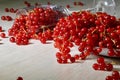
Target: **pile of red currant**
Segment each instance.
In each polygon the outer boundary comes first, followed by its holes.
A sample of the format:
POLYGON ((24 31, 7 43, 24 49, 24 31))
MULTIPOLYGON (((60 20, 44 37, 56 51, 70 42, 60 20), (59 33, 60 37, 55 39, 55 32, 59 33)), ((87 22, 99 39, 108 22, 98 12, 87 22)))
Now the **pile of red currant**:
POLYGON ((59 50, 56 54, 57 59, 58 63, 64 63, 73 62, 71 63, 78 61, 76 60, 84 59, 92 53, 96 55, 100 55, 98 54, 101 53, 102 49, 105 48, 108 50, 108 56, 114 57, 115 56, 119 56, 120 58, 120 21, 118 18, 117 20, 115 16, 108 15, 110 14, 100 12, 94 13, 92 13, 88 11, 83 11, 79 12, 74 12, 70 15, 66 17, 60 19, 57 24, 55 28, 54 29, 53 33, 54 43, 55 48, 58 48, 59 50), (78 49, 79 53, 75 55, 71 55, 71 48, 75 47, 73 46, 78 46, 78 49))
POLYGON ((46 43, 46 40, 51 40, 52 38, 53 29, 56 25, 57 22, 59 18, 64 16, 66 15, 61 12, 56 10, 54 10, 48 7, 44 8, 40 7, 35 7, 33 10, 28 12, 28 14, 20 15, 14 20, 14 24, 12 26, 8 31, 9 35, 12 36, 10 39, 11 42, 14 42, 19 45, 27 45, 29 43, 29 39, 37 39, 41 41, 42 43, 46 43))

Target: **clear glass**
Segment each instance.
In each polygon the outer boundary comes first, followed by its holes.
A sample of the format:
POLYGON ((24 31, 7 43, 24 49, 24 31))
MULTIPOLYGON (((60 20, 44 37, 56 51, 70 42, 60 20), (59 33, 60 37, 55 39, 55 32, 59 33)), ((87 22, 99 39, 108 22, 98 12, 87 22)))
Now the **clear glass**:
POLYGON ((91 8, 85 9, 90 11, 93 12, 105 12, 111 15, 117 16, 116 15, 116 5, 114 0, 94 0, 93 3, 93 7, 91 8))
MULTIPOLYGON (((35 6, 27 7, 20 9, 17 11, 16 16, 17 17, 21 15, 27 15, 29 11, 33 10, 33 8, 38 7, 46 8, 50 8, 54 10, 56 10, 62 12, 64 14, 69 15, 70 14, 68 9, 62 6, 54 5, 38 5, 40 6, 35 6)), ((59 15, 58 16, 59 18, 59 15)))
POLYGON ((95 12, 106 12, 111 15, 116 15, 116 10, 115 9, 116 5, 114 0, 94 0, 94 2, 95 6, 96 4, 95 9, 96 7, 95 12))

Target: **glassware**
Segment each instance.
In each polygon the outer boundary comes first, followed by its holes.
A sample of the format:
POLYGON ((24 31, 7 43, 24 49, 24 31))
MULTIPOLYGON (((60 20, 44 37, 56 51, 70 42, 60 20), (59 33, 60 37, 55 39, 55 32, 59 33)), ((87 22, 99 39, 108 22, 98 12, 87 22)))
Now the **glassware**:
MULTIPOLYGON (((17 17, 20 15, 27 15, 28 12, 32 10, 36 7, 49 8, 50 8, 56 11, 59 11, 66 15, 66 16, 70 14, 69 10, 66 8, 61 6, 55 5, 40 5, 36 6, 33 6, 27 7, 20 9, 19 8, 16 14, 16 18, 17 17)), ((58 16, 59 18, 59 15, 58 16)))
POLYGON ((116 15, 116 5, 114 0, 94 0, 93 3, 93 7, 91 8, 85 9, 95 13, 96 12, 105 12, 111 15, 117 16, 116 15))

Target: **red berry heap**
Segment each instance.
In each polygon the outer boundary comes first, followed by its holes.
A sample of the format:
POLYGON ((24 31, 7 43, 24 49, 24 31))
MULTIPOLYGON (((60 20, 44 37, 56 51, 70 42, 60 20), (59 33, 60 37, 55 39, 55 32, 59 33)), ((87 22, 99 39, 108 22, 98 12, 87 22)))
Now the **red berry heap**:
POLYGON ((37 39, 41 41, 42 43, 46 43, 46 40, 48 40, 52 39, 53 28, 54 28, 59 18, 64 16, 62 12, 55 10, 54 10, 50 8, 36 8, 38 7, 35 8, 31 11, 27 12, 29 13, 25 15, 20 15, 19 17, 15 19, 14 23, 11 28, 10 28, 8 32, 10 36, 11 36, 13 37, 9 39, 11 40, 9 41, 14 42, 19 45, 27 45, 29 43, 29 39, 37 39))
POLYGON ((92 53, 96 55, 99 55, 103 48, 107 48, 108 50, 108 55, 111 56, 119 56, 120 58, 120 25, 120 21, 118 20, 113 16, 109 15, 106 13, 99 12, 94 14, 87 11, 83 11, 79 12, 74 12, 70 15, 68 17, 62 18, 59 21, 54 29, 53 38, 54 36, 54 44, 55 48, 57 48, 60 50, 56 53, 57 61, 60 63, 65 63, 72 62, 72 63, 80 59, 84 59, 92 53), (75 46, 78 46, 78 51, 81 53, 72 56, 70 53, 71 52, 71 48, 75 46))
POLYGON ((101 57, 97 59, 97 63, 94 63, 93 65, 93 69, 98 70, 108 71, 112 71, 113 69, 113 65, 111 63, 107 63, 105 62, 103 57, 101 57))
POLYGON ((120 73, 117 71, 112 71, 112 75, 107 76, 105 80, 120 80, 120 73))

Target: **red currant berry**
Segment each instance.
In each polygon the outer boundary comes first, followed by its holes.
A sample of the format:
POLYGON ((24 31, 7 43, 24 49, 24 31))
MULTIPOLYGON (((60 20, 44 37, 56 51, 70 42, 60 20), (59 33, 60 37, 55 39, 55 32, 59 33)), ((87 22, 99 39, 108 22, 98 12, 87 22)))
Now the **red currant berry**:
POLYGON ((94 70, 98 70, 99 69, 99 65, 96 63, 94 63, 92 67, 93 67, 94 70))
POLYGON ((97 57, 97 62, 100 63, 104 63, 105 62, 103 57, 99 57, 98 59, 97 57))
POLYGON ((120 75, 118 71, 113 71, 112 73, 112 77, 113 76, 117 78, 120 78, 120 76, 118 75, 120 75))
POLYGON ((105 80, 113 80, 113 77, 111 76, 107 76, 105 80))
POLYGON ((17 80, 23 80, 23 78, 22 77, 18 77, 17 80))
POLYGON ((5 8, 5 12, 9 12, 9 9, 7 8, 5 8))
POLYGON ((15 42, 15 38, 14 37, 10 37, 9 41, 10 39, 10 42, 15 42))
POLYGON ((75 58, 73 57, 71 57, 70 60, 73 64, 75 62, 75 58))
POLYGON ((0 35, 3 39, 4 37, 5 39, 6 35, 5 33, 1 33, 0 35))
POLYGON ((5 16, 1 16, 1 20, 6 20, 6 17, 5 16))
POLYGON ((66 5, 66 8, 70 8, 70 5, 66 5))
POLYGON ((110 63, 109 63, 106 65, 107 71, 112 71, 113 69, 113 65, 110 63))

